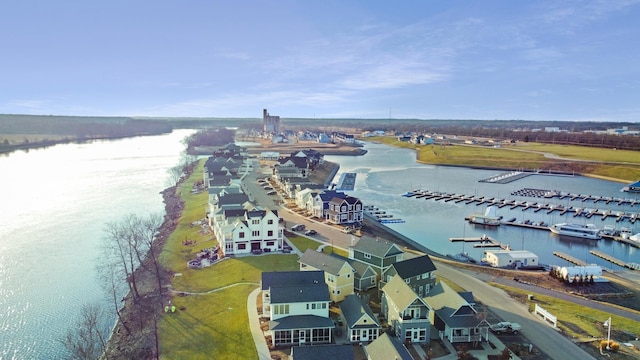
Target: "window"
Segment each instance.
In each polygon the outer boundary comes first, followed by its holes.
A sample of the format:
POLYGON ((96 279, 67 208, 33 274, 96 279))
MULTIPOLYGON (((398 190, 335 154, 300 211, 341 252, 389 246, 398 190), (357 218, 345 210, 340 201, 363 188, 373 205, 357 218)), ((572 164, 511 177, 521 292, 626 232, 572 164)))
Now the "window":
POLYGON ((239 238, 245 238, 245 233, 243 232, 239 232, 239 238))
POLYGON ((253 219, 252 222, 253 225, 258 225, 260 224, 260 220, 258 219, 253 219))
POLYGON ((405 283, 408 284, 410 284, 410 278, 406 278, 408 279, 405 279, 405 283))
POLYGON ((271 219, 270 219, 266 222, 270 225, 272 225, 273 224, 273 220, 271 219))
POLYGON ((341 208, 341 212, 343 212, 347 211, 347 206, 342 206, 341 208))
POLYGON ((268 246, 273 246, 274 244, 274 242, 272 241, 267 241, 266 244, 268 246))
POLYGON ((271 230, 270 229, 267 233, 269 237, 273 236, 273 231, 271 230))
POLYGON ((428 273, 424 273, 423 275, 422 273, 422 279, 427 279, 428 277, 428 273))
POLYGON ((347 273, 346 277, 349 279, 351 276, 351 274, 349 273, 347 273))
POLYGON ((238 250, 245 250, 246 248, 246 244, 242 243, 243 244, 238 244, 238 250))
POLYGON ((311 305, 311 309, 314 310, 316 309, 317 305, 316 303, 312 303, 311 305))
POLYGON ((252 236, 254 237, 258 237, 260 235, 260 231, 254 230, 256 231, 252 231, 252 236))
POLYGON ((371 259, 371 254, 365 253, 364 256, 365 259, 371 259))
POLYGON ((327 303, 322 303, 322 309, 326 309, 327 307, 327 303))
POLYGON ((418 275, 417 277, 416 275, 416 280, 420 280, 420 275, 418 275))

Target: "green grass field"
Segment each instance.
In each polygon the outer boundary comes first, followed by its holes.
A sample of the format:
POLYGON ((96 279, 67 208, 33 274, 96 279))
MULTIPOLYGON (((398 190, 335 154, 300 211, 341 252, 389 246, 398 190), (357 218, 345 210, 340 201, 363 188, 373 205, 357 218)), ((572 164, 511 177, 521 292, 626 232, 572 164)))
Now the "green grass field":
POLYGON ((412 149, 416 151, 417 161, 430 164, 465 166, 476 167, 498 167, 508 169, 547 169, 559 171, 574 172, 580 174, 601 177, 620 182, 632 182, 640 179, 640 152, 635 151, 606 149, 568 145, 557 145, 530 143, 520 143, 498 147, 489 147, 458 145, 417 145, 399 141, 394 137, 374 137, 367 140, 378 142, 397 147, 412 149), (544 153, 551 154, 559 158, 545 156, 544 153), (572 160, 587 160, 581 162, 572 160))
MULTIPOLYGON (((257 355, 250 333, 247 311, 247 297, 259 285, 263 271, 294 271, 299 269, 298 258, 295 254, 286 255, 280 254, 228 258, 210 267, 196 270, 188 268, 187 263, 202 249, 218 245, 212 233, 203 233, 201 227, 191 224, 204 219, 208 193, 191 194, 192 185, 201 179, 204 160, 201 160, 192 174, 178 190, 185 205, 184 211, 174 232, 170 235, 161 255, 161 260, 165 267, 178 276, 173 277, 171 284, 173 290, 186 293, 194 293, 184 296, 174 296, 172 302, 179 310, 175 313, 164 314, 159 323, 159 331, 162 359, 256 359, 257 355), (183 244, 184 240, 196 242, 193 246, 183 244)), ((321 243, 301 236, 290 240, 299 248, 317 248, 321 243)))

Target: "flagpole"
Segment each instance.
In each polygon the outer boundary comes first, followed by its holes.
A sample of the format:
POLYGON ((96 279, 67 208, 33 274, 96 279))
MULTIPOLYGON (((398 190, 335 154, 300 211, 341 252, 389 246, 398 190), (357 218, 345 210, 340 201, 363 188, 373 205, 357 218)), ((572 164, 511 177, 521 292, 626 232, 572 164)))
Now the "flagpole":
POLYGON ((610 317, 607 322, 608 326, 608 336, 606 348, 608 350, 610 350, 610 340, 611 326, 612 318, 610 317))

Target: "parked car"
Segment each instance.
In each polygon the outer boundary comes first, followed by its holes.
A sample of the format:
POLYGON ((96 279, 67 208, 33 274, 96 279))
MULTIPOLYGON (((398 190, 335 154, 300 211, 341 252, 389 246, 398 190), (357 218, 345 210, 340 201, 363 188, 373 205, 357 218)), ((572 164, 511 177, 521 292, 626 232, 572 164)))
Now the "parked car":
POLYGON ((272 190, 272 191, 267 192, 267 195, 276 195, 277 193, 277 192, 272 190))
POLYGON ((269 191, 273 190, 273 188, 269 186, 266 186, 262 188, 265 189, 263 190, 269 191))
POLYGON ((303 224, 295 224, 297 225, 293 225, 291 228, 292 231, 303 231, 305 229, 305 225, 303 224))
POLYGON ((518 332, 522 329, 521 325, 517 323, 513 323, 504 321, 505 322, 501 322, 491 325, 490 324, 490 329, 497 334, 499 334, 503 332, 508 332, 514 334, 518 334, 518 332))
POLYGON ((312 229, 308 230, 304 233, 304 234, 308 236, 317 235, 317 231, 312 229))

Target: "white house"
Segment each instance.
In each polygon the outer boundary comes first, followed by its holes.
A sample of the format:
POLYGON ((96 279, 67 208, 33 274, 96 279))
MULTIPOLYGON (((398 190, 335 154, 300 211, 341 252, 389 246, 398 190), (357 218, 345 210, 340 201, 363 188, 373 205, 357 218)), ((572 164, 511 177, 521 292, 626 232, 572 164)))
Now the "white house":
POLYGON ((262 274, 263 306, 264 310, 263 314, 269 317, 269 333, 272 337, 273 345, 277 346, 288 345, 322 344, 331 343, 332 339, 332 329, 336 326, 329 316, 329 307, 330 301, 329 292, 321 271, 304 271, 300 272, 266 272, 262 274))
POLYGON ((216 216, 213 229, 222 250, 225 255, 230 255, 247 254, 252 252, 275 251, 282 249, 283 241, 283 229, 279 224, 279 218, 277 212, 268 209, 262 210, 258 209, 250 210, 229 209, 231 210, 222 210, 221 214, 216 216))

